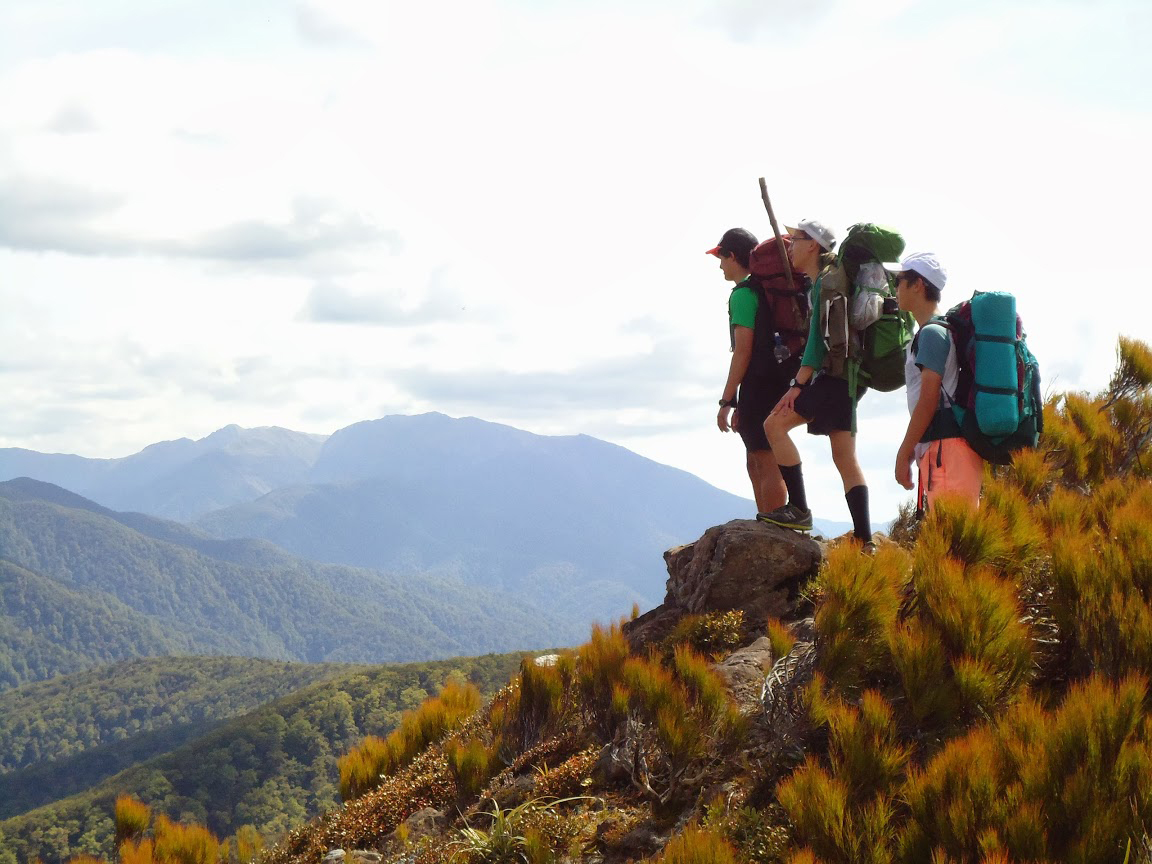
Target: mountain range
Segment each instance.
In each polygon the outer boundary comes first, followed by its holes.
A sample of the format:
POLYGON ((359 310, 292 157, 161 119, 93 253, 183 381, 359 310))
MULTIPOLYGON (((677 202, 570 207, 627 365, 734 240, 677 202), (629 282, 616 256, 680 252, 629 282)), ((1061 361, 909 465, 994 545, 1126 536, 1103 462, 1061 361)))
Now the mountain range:
MULTIPOLYGON (((431 575, 521 598, 567 624, 578 639, 591 621, 616 618, 635 604, 646 610, 661 602, 666 576, 661 560, 664 549, 694 539, 705 527, 753 513, 753 502, 717 489, 689 474, 589 436, 543 436, 473 418, 456 419, 434 413, 416 416, 393 416, 357 423, 326 437, 277 428, 243 429, 231 425, 202 439, 161 442, 123 459, 99 460, 22 450, 0 450, 0 479, 25 476, 56 484, 110 508, 185 522, 190 528, 120 513, 120 523, 183 543, 192 529, 201 552, 212 537, 221 542, 211 555, 258 555, 251 544, 228 547, 226 540, 264 539, 303 559, 385 571, 405 580, 431 575)), ((818 522, 831 535, 845 526, 818 522)))

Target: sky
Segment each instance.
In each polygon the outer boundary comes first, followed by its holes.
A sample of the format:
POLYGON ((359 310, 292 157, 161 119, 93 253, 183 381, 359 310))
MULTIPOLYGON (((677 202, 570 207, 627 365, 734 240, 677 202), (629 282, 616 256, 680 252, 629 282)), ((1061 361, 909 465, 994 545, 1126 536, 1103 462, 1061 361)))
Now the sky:
MULTIPOLYGON (((714 419, 729 363, 725 283, 709 250, 729 226, 770 234, 756 179, 764 176, 780 223, 816 217, 842 235, 850 223, 874 220, 900 229, 911 251, 935 251, 948 269, 947 304, 984 289, 1013 291, 1048 392, 1104 388, 1121 334, 1152 342, 1146 269, 1152 194, 1152 5, 1143 0, 948 0, 446 0, 418 3, 380 0, 8 0, 0 5, 0 446, 116 458, 163 439, 202 437, 229 423, 327 433, 363 419, 431 411, 484 418, 542 434, 593 434, 750 498, 740 438, 718 432, 714 419)), ((909 495, 893 481, 893 458, 908 417, 904 393, 868 394, 860 404, 858 447, 877 521, 891 518, 909 495)), ((810 499, 818 519, 849 519, 826 440, 797 432, 810 499)))

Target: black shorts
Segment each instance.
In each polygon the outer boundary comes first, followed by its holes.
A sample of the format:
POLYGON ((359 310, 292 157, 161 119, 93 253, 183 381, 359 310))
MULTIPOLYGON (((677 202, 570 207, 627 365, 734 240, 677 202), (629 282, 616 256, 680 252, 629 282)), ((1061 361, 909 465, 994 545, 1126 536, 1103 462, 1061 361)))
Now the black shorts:
POLYGON ((738 432, 748 451, 771 450, 763 429, 764 421, 780 399, 789 390, 789 380, 774 376, 749 378, 740 384, 738 396, 738 415, 739 425, 738 432))
MULTIPOLYGON (((844 379, 825 374, 820 374, 812 380, 809 386, 805 387, 795 401, 794 406, 796 413, 808 421, 808 433, 815 435, 828 435, 834 431, 852 431, 852 401, 849 394, 848 382, 844 379)), ((857 402, 867 391, 867 387, 858 387, 857 402)))

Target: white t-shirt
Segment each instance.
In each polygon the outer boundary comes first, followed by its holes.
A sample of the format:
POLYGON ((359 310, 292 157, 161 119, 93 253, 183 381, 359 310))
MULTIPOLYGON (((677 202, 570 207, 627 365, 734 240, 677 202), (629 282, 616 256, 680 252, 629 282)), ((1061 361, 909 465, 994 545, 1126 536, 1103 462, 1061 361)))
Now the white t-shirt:
MULTIPOLYGON (((925 368, 934 371, 942 377, 942 390, 938 409, 949 410, 949 404, 945 394, 954 394, 958 383, 958 364, 955 348, 948 330, 939 324, 927 323, 919 332, 917 336, 909 346, 906 358, 905 378, 909 413, 913 411, 919 399, 921 388, 920 369, 925 368)), ((915 449, 915 456, 917 460, 926 452, 928 444, 918 443, 915 449)))

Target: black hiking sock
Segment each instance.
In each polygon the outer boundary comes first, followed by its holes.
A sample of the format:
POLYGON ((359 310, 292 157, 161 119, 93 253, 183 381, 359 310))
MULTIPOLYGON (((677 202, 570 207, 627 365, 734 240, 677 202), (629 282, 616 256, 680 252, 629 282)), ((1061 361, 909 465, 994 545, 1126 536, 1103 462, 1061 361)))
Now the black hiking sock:
POLYGON ((793 466, 778 466, 787 488, 789 503, 805 511, 809 509, 807 504, 805 488, 800 463, 793 466))
POLYGON ((872 538, 869 509, 869 500, 868 487, 862 484, 854 487, 846 492, 845 496, 852 518, 854 529, 854 536, 864 543, 870 542, 872 538))

